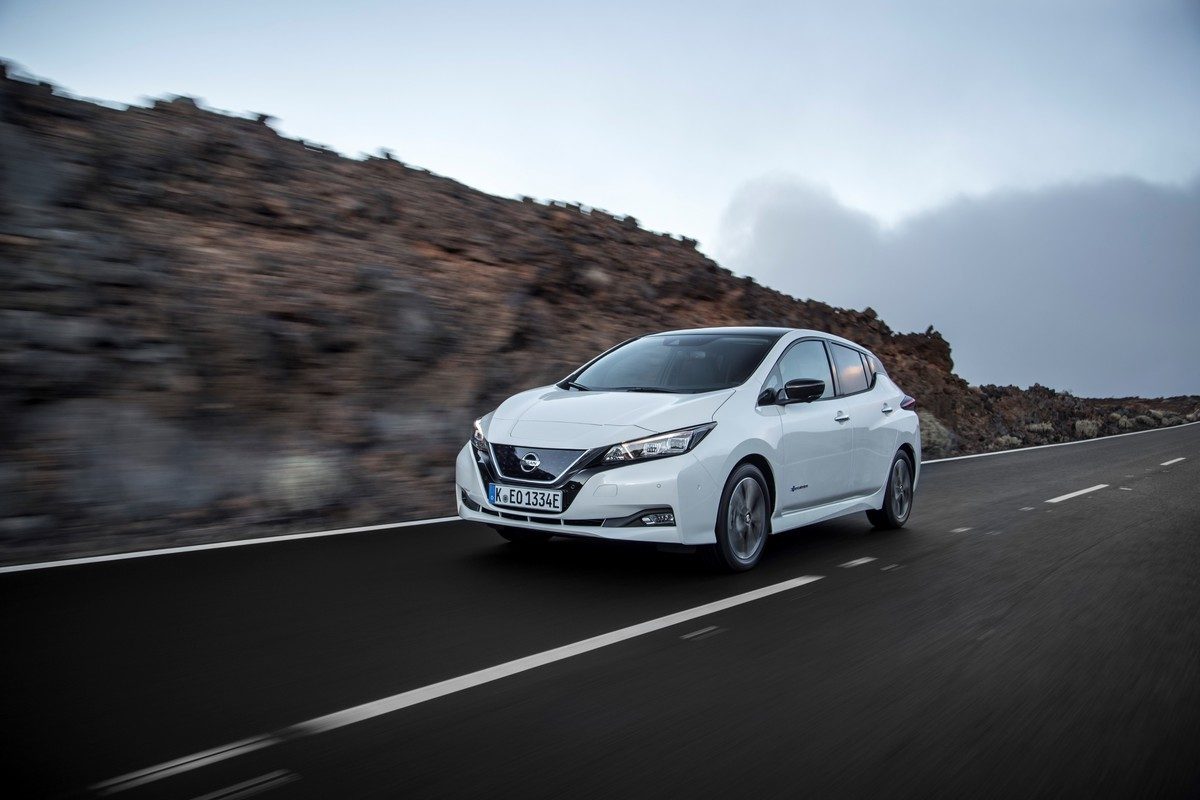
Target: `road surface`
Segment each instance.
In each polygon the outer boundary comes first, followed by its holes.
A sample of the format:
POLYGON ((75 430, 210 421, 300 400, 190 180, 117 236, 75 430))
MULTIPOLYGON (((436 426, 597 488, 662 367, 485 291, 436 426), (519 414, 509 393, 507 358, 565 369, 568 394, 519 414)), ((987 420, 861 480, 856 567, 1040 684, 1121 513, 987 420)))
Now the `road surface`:
POLYGON ((861 515, 773 538, 761 567, 736 577, 713 574, 692 557, 635 546, 563 539, 529 550, 508 545, 486 527, 456 522, 0 575, 5 795, 138 798, 343 797, 846 797, 1197 796, 1200 790, 1200 424, 1073 445, 927 464, 909 527, 899 532, 873 532, 861 515))

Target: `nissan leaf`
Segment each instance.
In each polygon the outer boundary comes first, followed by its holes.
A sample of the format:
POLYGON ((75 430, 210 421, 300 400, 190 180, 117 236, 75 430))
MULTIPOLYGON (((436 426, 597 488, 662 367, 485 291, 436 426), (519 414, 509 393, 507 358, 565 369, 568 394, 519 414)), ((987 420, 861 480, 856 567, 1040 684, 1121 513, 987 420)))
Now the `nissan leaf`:
POLYGON ((637 337, 609 349, 556 383, 518 393, 478 420, 456 463, 456 503, 461 518, 487 524, 512 543, 529 544, 560 536, 592 537, 699 548, 724 569, 741 572, 758 564, 769 536, 832 518, 863 512, 876 528, 901 528, 910 516, 920 470, 920 434, 915 402, 890 379, 881 361, 869 350, 841 337, 810 330, 748 327, 680 330, 637 337))

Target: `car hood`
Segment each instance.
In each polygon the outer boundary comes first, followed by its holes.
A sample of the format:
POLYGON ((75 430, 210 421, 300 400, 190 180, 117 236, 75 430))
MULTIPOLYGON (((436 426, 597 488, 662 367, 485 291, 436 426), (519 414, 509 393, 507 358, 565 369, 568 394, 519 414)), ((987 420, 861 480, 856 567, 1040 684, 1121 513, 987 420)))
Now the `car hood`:
POLYGON ((544 446, 586 449, 608 445, 654 433, 670 431, 711 421, 716 411, 735 391, 731 389, 694 395, 629 392, 575 391, 549 386, 523 392, 505 401, 492 415, 486 434, 492 442, 530 446, 544 446))

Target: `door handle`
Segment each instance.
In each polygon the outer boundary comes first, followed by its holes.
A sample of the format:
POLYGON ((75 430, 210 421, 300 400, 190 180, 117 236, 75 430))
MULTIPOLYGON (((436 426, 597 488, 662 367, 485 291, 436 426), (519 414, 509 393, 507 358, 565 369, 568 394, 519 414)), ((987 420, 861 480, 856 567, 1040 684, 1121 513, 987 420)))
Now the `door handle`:
POLYGON ((843 412, 839 411, 834 418, 834 420, 840 423, 849 421, 850 417, 843 412))
POLYGON ((891 406, 885 403, 881 409, 883 414, 890 414, 895 410, 891 406))

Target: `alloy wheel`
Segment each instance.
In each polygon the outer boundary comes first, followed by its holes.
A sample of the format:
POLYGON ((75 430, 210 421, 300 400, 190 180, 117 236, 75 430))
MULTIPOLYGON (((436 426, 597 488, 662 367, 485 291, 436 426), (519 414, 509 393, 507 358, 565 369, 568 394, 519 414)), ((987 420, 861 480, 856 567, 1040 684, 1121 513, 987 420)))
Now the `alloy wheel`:
POLYGON ((735 487, 729 499, 726 523, 730 548, 734 556, 742 561, 749 561, 754 558, 765 540, 767 527, 767 508, 766 499, 759 483, 753 477, 744 477, 735 487))
POLYGON ((892 487, 891 496, 892 512, 897 521, 902 521, 906 519, 911 508, 913 493, 913 487, 910 466, 905 458, 897 458, 893 466, 891 483, 892 487))

